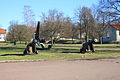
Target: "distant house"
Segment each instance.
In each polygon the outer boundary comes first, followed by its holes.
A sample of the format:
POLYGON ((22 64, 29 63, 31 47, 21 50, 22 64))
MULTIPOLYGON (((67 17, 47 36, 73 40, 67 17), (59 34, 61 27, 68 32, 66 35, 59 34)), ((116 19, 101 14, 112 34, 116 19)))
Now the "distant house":
POLYGON ((0 29, 0 41, 5 41, 6 35, 6 29, 0 29))
POLYGON ((105 42, 110 42, 115 41, 120 42, 120 23, 111 23, 113 24, 109 24, 111 25, 105 30, 106 34, 103 38, 102 41, 105 42))

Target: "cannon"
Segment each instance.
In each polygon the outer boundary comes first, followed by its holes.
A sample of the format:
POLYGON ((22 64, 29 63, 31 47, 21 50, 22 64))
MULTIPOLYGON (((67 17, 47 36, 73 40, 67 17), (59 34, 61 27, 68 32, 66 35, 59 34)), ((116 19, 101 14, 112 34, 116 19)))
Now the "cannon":
POLYGON ((80 49, 80 53, 84 53, 88 51, 90 51, 95 52, 94 48, 93 43, 97 42, 97 39, 92 39, 94 40, 89 40, 88 42, 84 42, 82 45, 82 48, 80 49))
POLYGON ((39 38, 39 34, 40 22, 38 21, 37 27, 35 32, 34 35, 32 42, 28 43, 25 50, 22 52, 26 55, 27 54, 32 54, 33 53, 38 54, 37 49, 40 50, 48 50, 53 47, 50 45, 49 44, 47 48, 45 48, 44 42, 45 44, 45 39, 41 39, 39 38), (36 48, 37 46, 41 46, 43 48, 36 48))
POLYGON ((36 45, 34 40, 28 44, 27 45, 23 53, 24 55, 33 54, 38 54, 37 50, 36 49, 36 45))
POLYGON ((52 48, 52 45, 48 45, 47 49, 44 44, 46 42, 45 39, 41 39, 39 38, 39 34, 40 22, 38 20, 37 28, 34 34, 34 38, 32 39, 34 39, 37 46, 41 46, 43 48, 36 48, 39 50, 48 50, 52 48))

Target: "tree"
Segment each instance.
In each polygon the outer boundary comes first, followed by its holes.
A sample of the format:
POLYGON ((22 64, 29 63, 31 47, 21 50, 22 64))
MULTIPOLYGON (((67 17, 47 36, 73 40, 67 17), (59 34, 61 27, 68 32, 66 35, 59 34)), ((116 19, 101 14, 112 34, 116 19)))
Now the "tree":
POLYGON ((98 14, 96 21, 97 23, 97 31, 96 29, 98 36, 98 38, 102 44, 102 39, 103 37, 106 33, 105 29, 108 27, 109 23, 109 17, 105 14, 107 13, 104 13, 99 10, 98 11, 97 15, 98 14))
POLYGON ((80 32, 80 39, 82 35, 85 34, 85 41, 87 42, 89 38, 92 39, 94 39, 96 37, 95 33, 96 35, 96 30, 95 23, 96 23, 93 15, 91 9, 86 7, 82 7, 81 9, 81 7, 77 9, 75 13, 75 17, 77 18, 77 22, 76 20, 78 26, 80 26, 78 28, 80 32))
POLYGON ((102 39, 105 34, 106 36, 107 30, 106 32, 107 26, 108 28, 110 24, 113 23, 119 23, 120 21, 120 6, 119 8, 120 4, 120 1, 118 0, 100 0, 99 4, 97 8, 97 19, 96 20, 97 24, 98 28, 97 26, 97 31, 99 38, 99 39, 102 44, 102 39))
MULTIPOLYGON (((83 32, 82 19, 82 8, 80 6, 75 12, 75 17, 77 22, 78 28, 80 34, 79 38, 80 37, 81 40, 82 38, 82 34, 84 31, 83 32)), ((74 30, 74 29, 73 28, 73 30, 74 30)))
POLYGON ((63 27, 62 27, 61 32, 62 36, 61 34, 60 37, 65 38, 72 38, 72 29, 73 25, 72 21, 70 17, 65 17, 63 23, 62 21, 63 25, 63 27))
POLYGON ((61 34, 60 35, 61 31, 61 30, 63 26, 63 22, 62 24, 63 20, 64 22, 63 13, 60 12, 55 9, 53 10, 49 10, 48 14, 47 16, 44 12, 42 15, 42 21, 43 19, 42 23, 41 27, 42 25, 42 31, 43 29, 42 34, 42 36, 47 38, 48 40, 50 38, 52 42, 53 45, 53 39, 54 39, 60 36, 61 34))
POLYGON ((24 13, 23 11, 24 17, 24 23, 26 24, 24 24, 27 30, 26 29, 26 33, 27 35, 25 40, 27 41, 31 41, 29 40, 33 39, 33 37, 36 25, 35 16, 35 15, 31 7, 32 6, 26 5, 24 7, 24 13))
POLYGON ((10 25, 8 34, 7 35, 7 40, 10 41, 14 42, 19 41, 30 41, 32 38, 34 36, 29 33, 32 33, 33 34, 33 30, 35 30, 30 28, 32 27, 26 27, 25 25, 21 25, 15 24, 14 25, 10 25))
POLYGON ((119 23, 120 21, 120 0, 100 0, 99 4, 99 8, 101 11, 102 12, 106 14, 108 17, 109 15, 109 23, 113 22, 117 23, 115 22, 119 23))
POLYGON ((35 27, 36 24, 35 19, 35 15, 31 7, 32 6, 26 5, 24 7, 24 13, 23 11, 24 17, 24 22, 26 26, 31 27, 35 27))
POLYGON ((6 38, 9 42, 10 41, 14 42, 17 41, 16 36, 16 32, 15 34, 16 30, 16 28, 15 30, 13 26, 17 25, 18 23, 18 21, 13 20, 11 21, 10 22, 9 31, 7 35, 6 34, 6 38), (13 32, 10 32, 11 31, 13 32))

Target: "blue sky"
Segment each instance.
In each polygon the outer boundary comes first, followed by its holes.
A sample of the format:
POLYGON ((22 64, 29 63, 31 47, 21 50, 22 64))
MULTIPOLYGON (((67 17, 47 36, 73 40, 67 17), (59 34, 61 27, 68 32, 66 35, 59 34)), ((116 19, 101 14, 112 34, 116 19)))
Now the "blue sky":
POLYGON ((84 6, 89 7, 93 4, 97 4, 98 0, 0 0, 0 27, 7 29, 9 25, 9 22, 13 20, 17 20, 20 24, 21 22, 22 24, 24 17, 23 18, 24 5, 28 5, 31 6, 32 9, 35 15, 37 21, 38 19, 39 21, 41 13, 43 12, 47 13, 45 12, 49 12, 47 11, 51 9, 56 9, 64 13, 66 17, 67 16, 68 16, 72 17, 74 14, 74 10, 81 6, 84 6))

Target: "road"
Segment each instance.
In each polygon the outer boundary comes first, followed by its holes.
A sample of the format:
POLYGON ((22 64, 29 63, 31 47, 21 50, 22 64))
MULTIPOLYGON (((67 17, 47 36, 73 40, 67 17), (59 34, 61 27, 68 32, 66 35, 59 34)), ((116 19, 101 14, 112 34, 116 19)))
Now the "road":
POLYGON ((90 60, 64 60, 50 61, 46 61, 28 62, 18 62, 0 63, 0 80, 120 80, 120 57, 116 58, 110 59, 90 60))

